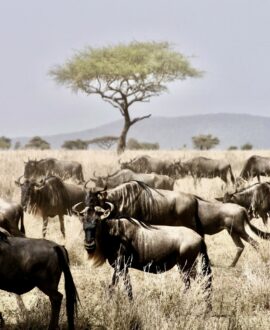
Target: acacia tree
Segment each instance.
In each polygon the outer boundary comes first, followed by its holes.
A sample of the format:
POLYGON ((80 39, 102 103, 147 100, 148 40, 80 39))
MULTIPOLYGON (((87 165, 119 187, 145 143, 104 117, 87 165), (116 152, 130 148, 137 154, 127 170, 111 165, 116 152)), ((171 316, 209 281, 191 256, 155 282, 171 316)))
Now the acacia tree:
POLYGON ((118 137, 112 136, 103 136, 101 137, 95 138, 91 140, 88 141, 89 144, 95 144, 99 146, 100 148, 105 149, 110 149, 119 139, 118 137))
POLYGON ((218 138, 213 136, 210 134, 206 135, 200 134, 200 135, 192 137, 193 144, 196 149, 204 150, 208 150, 214 147, 220 143, 219 139, 218 138))
POLYGON ((86 150, 88 147, 89 142, 88 141, 80 140, 82 139, 78 139, 76 140, 70 140, 64 141, 63 145, 62 146, 63 149, 76 150, 86 150))
POLYGON ((101 48, 88 48, 75 54, 71 59, 66 61, 62 66, 57 66, 49 72, 58 83, 65 85, 75 91, 82 91, 88 95, 95 94, 99 95, 102 99, 118 109, 124 118, 124 126, 119 138, 117 150, 119 153, 123 152, 126 146, 126 139, 128 131, 135 123, 151 116, 150 114, 139 117, 131 118, 130 113, 130 107, 137 102, 145 102, 149 101, 151 97, 160 95, 163 92, 167 91, 166 83, 171 82, 178 79, 182 80, 188 77, 200 77, 202 73, 191 66, 188 60, 181 53, 174 51, 167 42, 133 42, 127 45, 123 44, 101 48))
POLYGON ((50 149, 50 144, 45 140, 38 136, 34 136, 36 137, 31 138, 27 144, 25 146, 26 149, 39 149, 43 150, 50 149))
POLYGON ((1 136, 0 139, 0 149, 9 149, 11 146, 11 139, 4 136, 1 136))

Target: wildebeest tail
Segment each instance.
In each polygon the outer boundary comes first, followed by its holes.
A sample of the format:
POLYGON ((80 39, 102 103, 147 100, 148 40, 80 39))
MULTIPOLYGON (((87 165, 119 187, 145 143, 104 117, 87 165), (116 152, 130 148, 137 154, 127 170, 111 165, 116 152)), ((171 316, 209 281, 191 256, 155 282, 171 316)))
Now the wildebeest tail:
POLYGON ((203 226, 201 220, 199 216, 199 203, 196 197, 195 200, 195 204, 196 202, 195 209, 195 221, 196 229, 197 233, 201 235, 203 238, 204 236, 204 231, 203 226))
POLYGON ((20 231, 25 235, 24 219, 24 212, 22 208, 20 215, 20 231))
POLYGON ((63 247, 59 246, 55 246, 55 249, 57 253, 61 267, 64 273, 65 281, 66 303, 66 309, 68 321, 68 329, 72 330, 75 329, 74 326, 74 313, 77 314, 77 302, 79 301, 79 297, 73 279, 72 275, 70 271, 68 254, 67 250, 63 247))
POLYGON ((229 171, 231 178, 232 185, 233 184, 235 184, 235 178, 232 171, 231 165, 229 165, 229 171))
POLYGON ((248 225, 249 227, 255 234, 263 239, 268 240, 270 240, 270 233, 265 232, 259 229, 253 225, 248 221, 248 225))
POLYGON ((207 247, 205 242, 204 239, 203 239, 201 243, 201 250, 200 250, 202 257, 202 271, 203 275, 207 277, 206 283, 205 290, 211 290, 212 284, 212 272, 210 260, 207 251, 207 247))

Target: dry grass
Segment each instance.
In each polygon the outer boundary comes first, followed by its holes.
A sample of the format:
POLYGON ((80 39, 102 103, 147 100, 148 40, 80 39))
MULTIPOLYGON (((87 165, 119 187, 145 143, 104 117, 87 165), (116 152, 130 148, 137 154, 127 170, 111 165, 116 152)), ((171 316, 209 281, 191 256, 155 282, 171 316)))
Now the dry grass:
MULTIPOLYGON (((236 268, 232 269, 226 268, 234 257, 235 249, 231 239, 226 232, 206 238, 209 249, 210 258, 217 267, 213 267, 214 276, 213 287, 212 312, 207 313, 200 282, 195 280, 189 293, 183 294, 183 284, 176 268, 167 273, 158 275, 147 274, 131 269, 131 278, 134 290, 134 302, 130 303, 127 298, 122 286, 120 285, 112 299, 109 299, 107 288, 111 280, 112 270, 108 265, 97 268, 93 268, 87 258, 83 248, 83 235, 80 223, 75 217, 66 217, 67 239, 65 243, 60 234, 58 219, 50 219, 48 229, 48 238, 66 246, 69 252, 72 264, 72 272, 80 295, 81 305, 77 322, 77 329, 269 329, 270 289, 270 243, 257 239, 260 243, 260 253, 255 252, 249 245, 245 250, 236 268)), ((117 157, 114 152, 88 151, 2 151, 0 155, 0 196, 19 201, 19 189, 14 185, 14 180, 23 173, 24 163, 28 158, 41 158, 52 156, 62 159, 71 159, 80 161, 83 165, 85 177, 88 178, 95 171, 99 174, 111 173, 118 168, 117 157)), ((14 295, 1 291, 0 308, 10 329, 45 329, 48 321, 49 309, 49 303, 47 298, 36 289, 22 297, 30 311, 30 322, 26 324, 19 312, 14 295)), ((194 188, 192 178, 186 178, 178 181, 177 189, 197 194, 208 199, 212 199, 225 193, 220 179, 202 180, 202 184, 194 188)), ((228 152, 216 151, 209 151, 202 154, 214 158, 226 158, 231 162, 235 175, 239 174, 244 160, 254 152, 232 151, 228 152)), ((26 215, 25 220, 28 237, 40 237, 42 224, 41 219, 37 219, 30 215, 26 215)), ((201 153, 193 151, 157 151, 148 153, 163 158, 182 158, 187 159, 201 153)), ((133 158, 140 153, 135 151, 125 153, 121 159, 133 158)), ((65 329, 66 319, 63 303, 61 315, 61 326, 65 329)), ((270 152, 264 151, 255 153, 270 156, 270 152)), ((255 224, 263 229, 261 221, 256 220, 255 224)), ((59 289, 63 292, 63 281, 59 289)))

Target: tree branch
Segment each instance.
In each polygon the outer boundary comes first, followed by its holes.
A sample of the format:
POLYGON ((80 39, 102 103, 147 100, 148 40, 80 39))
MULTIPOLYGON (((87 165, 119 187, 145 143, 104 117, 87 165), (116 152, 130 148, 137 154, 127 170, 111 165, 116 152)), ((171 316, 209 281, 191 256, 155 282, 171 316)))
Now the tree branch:
POLYGON ((130 122, 130 126, 131 126, 137 122, 147 118, 151 117, 151 114, 144 116, 135 118, 130 122))

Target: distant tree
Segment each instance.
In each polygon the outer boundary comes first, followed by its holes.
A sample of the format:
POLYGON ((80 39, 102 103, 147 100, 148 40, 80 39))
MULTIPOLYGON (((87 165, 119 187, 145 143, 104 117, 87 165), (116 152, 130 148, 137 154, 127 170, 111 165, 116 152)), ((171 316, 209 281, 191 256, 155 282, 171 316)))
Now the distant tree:
POLYGON ((36 137, 31 138, 27 144, 25 146, 26 149, 42 149, 40 150, 50 149, 50 144, 46 141, 40 137, 38 136, 34 136, 36 137))
POLYGON ((147 150, 155 150, 159 149, 159 145, 160 144, 156 143, 140 142, 133 138, 130 138, 127 143, 127 149, 132 150, 138 150, 142 149, 147 150))
POLYGON ((200 134, 200 135, 192 137, 192 141, 195 148, 196 149, 204 150, 208 150, 214 147, 220 143, 220 140, 216 137, 215 137, 210 134, 206 135, 200 134))
POLYGON ((232 146, 228 147, 228 150, 237 150, 239 148, 236 146, 232 146))
POLYGON ((198 77, 202 76, 202 72, 192 67, 187 58, 180 53, 176 51, 166 42, 133 42, 127 45, 122 44, 100 48, 88 48, 75 54, 72 58, 68 59, 62 66, 57 66, 49 72, 59 84, 65 85, 75 91, 81 91, 88 95, 95 94, 100 96, 104 100, 120 111, 120 113, 124 118, 124 126, 118 141, 117 151, 120 153, 124 151, 126 146, 126 138, 130 127, 139 121, 150 117, 150 115, 138 117, 132 119, 130 115, 130 109, 133 104, 137 102, 145 102, 149 101, 151 97, 159 95, 167 90, 167 83, 177 80, 183 80, 189 77, 198 77))
POLYGON ((10 149, 11 145, 11 139, 8 138, 4 136, 1 136, 0 139, 0 149, 10 149))
POLYGON ((253 149, 253 145, 249 143, 245 143, 245 144, 241 146, 241 150, 252 150, 253 149))
POLYGON ((88 146, 89 143, 90 142, 78 139, 76 140, 68 140, 63 143, 62 148, 72 150, 85 150, 89 147, 88 146))
POLYGON ((103 137, 95 138, 93 139, 88 141, 89 144, 95 144, 99 146, 100 148, 105 149, 110 149, 119 139, 118 137, 112 136, 101 136, 103 137))
POLYGON ((17 150, 21 148, 21 144, 20 141, 16 141, 15 145, 14 146, 14 150, 17 150))

